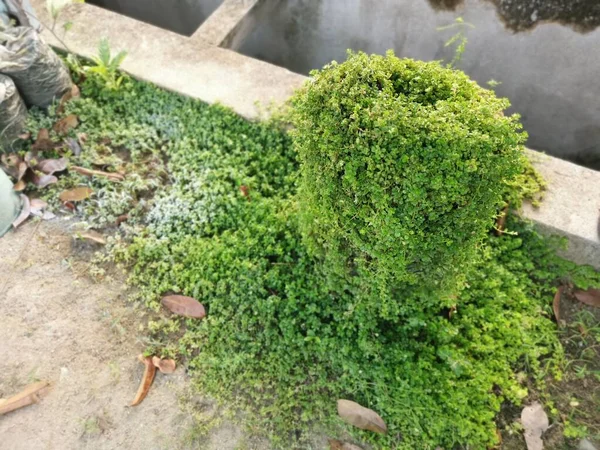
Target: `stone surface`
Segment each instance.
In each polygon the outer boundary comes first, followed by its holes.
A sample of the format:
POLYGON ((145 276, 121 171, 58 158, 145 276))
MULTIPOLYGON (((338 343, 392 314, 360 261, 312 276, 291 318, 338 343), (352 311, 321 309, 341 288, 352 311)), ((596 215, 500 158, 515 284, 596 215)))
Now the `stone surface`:
MULTIPOLYGON (((128 54, 121 68, 135 77, 150 82, 167 89, 211 103, 218 102, 230 107, 247 118, 256 118, 260 111, 256 104, 267 106, 273 102, 281 103, 291 95, 294 89, 301 85, 305 77, 280 68, 207 43, 201 39, 192 39, 89 4, 76 4, 67 6, 60 14, 55 29, 62 30, 63 23, 72 22, 73 26, 61 42, 44 28, 43 35, 48 42, 59 48, 67 46, 69 50, 86 57, 96 56, 98 43, 101 37, 107 37, 113 51, 127 50, 128 54)), ((32 3, 41 21, 46 24, 52 23, 45 8, 45 0, 33 0, 32 3)))
POLYGON ((578 446, 578 450, 597 450, 597 448, 592 442, 587 439, 583 439, 579 444, 578 446))
POLYGON ((192 39, 201 39, 210 44, 236 50, 240 47, 245 38, 252 32, 257 24, 256 15, 253 11, 257 5, 262 4, 269 0, 225 0, 222 4, 201 26, 192 36, 192 39))
POLYGON ((576 262, 589 264, 600 269, 600 239, 598 227, 600 216, 600 172, 589 169, 555 158, 531 151, 530 156, 536 167, 548 182, 548 190, 542 203, 538 208, 529 205, 525 205, 522 212, 524 216, 536 222, 546 233, 563 235, 569 238, 569 248, 565 251, 564 256, 576 262))

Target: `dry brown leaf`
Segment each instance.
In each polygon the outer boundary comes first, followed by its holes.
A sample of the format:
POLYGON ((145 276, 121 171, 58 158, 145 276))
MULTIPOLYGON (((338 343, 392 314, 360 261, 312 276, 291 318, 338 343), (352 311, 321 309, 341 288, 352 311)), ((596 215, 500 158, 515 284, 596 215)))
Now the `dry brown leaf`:
POLYGON ((349 443, 340 441, 335 439, 328 439, 330 450, 362 450, 362 448, 354 444, 349 443))
POLYGON ((122 223, 127 221, 128 220, 128 216, 127 214, 123 214, 119 216, 118 216, 115 222, 116 225, 118 226, 122 223))
POLYGON ((79 144, 83 147, 86 142, 88 138, 88 137, 87 133, 77 133, 77 139, 79 144))
POLYGON ((19 192, 24 190, 26 186, 26 185, 25 181, 21 179, 15 184, 13 188, 14 190, 19 192))
POLYGON ((18 181, 22 179, 27 171, 28 167, 27 163, 18 155, 19 154, 14 153, 12 154, 2 154, 1 159, 2 165, 6 173, 10 176, 14 178, 18 181))
POLYGON ((543 450, 543 442, 541 438, 543 432, 547 430, 549 426, 549 420, 541 404, 536 402, 524 408, 521 415, 521 420, 524 430, 524 435, 527 447, 528 450, 543 450))
POLYGON ((590 306, 600 307, 600 289, 589 289, 585 291, 583 290, 575 290, 574 295, 577 299, 579 301, 590 306))
POLYGON ((509 210, 509 204, 507 204, 502 211, 498 217, 496 223, 496 227, 495 232, 497 236, 504 234, 504 231, 508 214, 509 210))
POLYGON ((59 179, 55 176, 50 174, 40 174, 34 171, 30 171, 28 176, 28 180, 30 181, 38 187, 43 188, 51 184, 57 183, 59 179))
POLYGON ((335 439, 328 439, 329 446, 330 450, 342 450, 343 442, 340 441, 335 439))
POLYGON ((359 428, 372 431, 378 433, 383 434, 387 433, 387 426, 381 417, 373 410, 366 408, 355 402, 343 399, 339 399, 337 402, 337 408, 339 416, 348 423, 359 428))
POLYGON ((43 128, 39 130, 36 138, 36 141, 42 139, 50 139, 49 132, 49 130, 45 128, 43 128))
POLYGON ((553 301, 553 309, 556 320, 559 325, 560 325, 560 302, 562 294, 564 290, 564 286, 560 286, 555 294, 553 301))
POLYGON ((44 217, 43 216, 42 210, 46 208, 48 206, 46 202, 40 199, 36 198, 32 199, 30 199, 30 214, 40 217, 44 217))
POLYGON ((124 176, 118 173, 105 172, 103 171, 88 169, 81 167, 77 166, 73 166, 69 169, 86 176, 95 176, 93 175, 105 177, 112 181, 124 181, 124 176))
POLYGON ((249 201, 250 201, 250 191, 248 186, 244 185, 243 185, 241 186, 240 187, 240 191, 245 198, 249 201))
POLYGON ((80 95, 80 91, 77 85, 73 84, 71 89, 64 94, 61 98, 59 106, 57 109, 57 113, 61 115, 64 111, 64 108, 67 102, 71 100, 72 98, 79 97, 80 95))
POLYGON ((80 233, 79 236, 83 239, 89 240, 102 245, 106 244, 106 241, 102 235, 96 231, 92 230, 88 230, 88 231, 80 233))
POLYGON ((24 176, 27 171, 28 167, 28 165, 25 161, 21 161, 18 166, 17 180, 20 181, 24 176))
POLYGON ((46 174, 52 174, 56 172, 60 172, 66 170, 68 162, 67 158, 62 157, 58 159, 48 159, 40 161, 34 168, 46 174))
POLYGON ((63 202, 69 202, 80 201, 89 198, 93 192, 91 188, 87 187, 78 187, 70 190, 64 191, 59 195, 59 199, 63 202))
POLYGON ((29 217, 30 213, 30 203, 29 198, 25 195, 20 193, 20 197, 22 202, 22 209, 19 215, 12 224, 14 228, 16 228, 20 225, 29 217))
POLYGON ((354 444, 348 443, 347 442, 342 444, 342 450, 363 450, 362 448, 354 444))
POLYGON ((147 395, 149 391, 155 376, 156 372, 156 367, 153 365, 151 357, 143 357, 141 354, 138 358, 145 366, 144 373, 139 387, 135 397, 130 406, 135 406, 141 403, 147 395))
POLYGON ((50 150, 56 147, 58 145, 51 140, 50 141, 49 131, 46 128, 40 129, 37 135, 36 140, 32 146, 32 151, 43 151, 50 150))
POLYGON ((71 114, 56 122, 53 127, 54 131, 59 134, 66 134, 72 129, 78 126, 79 122, 77 116, 73 114, 71 114))
POLYGON ((176 368, 176 364, 175 360, 171 359, 162 359, 157 356, 153 356, 152 361, 155 367, 159 369, 160 372, 166 374, 170 374, 174 372, 176 368))
POLYGON ((175 314, 191 318, 196 318, 200 319, 204 318, 206 314, 204 306, 194 298, 178 295, 170 295, 162 298, 162 304, 168 309, 175 314))
POLYGON ((15 410, 39 401, 38 395, 40 395, 42 390, 49 386, 48 381, 41 381, 28 386, 22 391, 14 396, 11 397, 0 402, 0 415, 2 415, 15 410))
POLYGON ((80 145, 76 139, 72 138, 69 138, 65 139, 65 144, 66 142, 67 146, 74 156, 78 156, 80 155, 82 150, 80 145))

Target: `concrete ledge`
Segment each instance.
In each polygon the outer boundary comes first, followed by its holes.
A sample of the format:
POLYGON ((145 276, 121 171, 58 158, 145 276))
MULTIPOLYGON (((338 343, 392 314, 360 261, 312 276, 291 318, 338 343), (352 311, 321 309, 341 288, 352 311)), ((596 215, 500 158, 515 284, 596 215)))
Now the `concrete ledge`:
POLYGON ((569 162, 531 151, 531 160, 546 180, 548 184, 548 190, 542 203, 538 208, 525 204, 521 214, 526 218, 533 220, 543 233, 563 235, 569 239, 569 248, 563 253, 566 258, 581 264, 589 264, 600 270, 600 172, 582 167, 569 162))
MULTIPOLYGON (((127 50, 128 54, 121 68, 133 76, 173 91, 211 103, 220 102, 248 118, 255 118, 260 114, 256 104, 268 105, 272 102, 281 103, 291 95, 294 89, 304 81, 304 77, 282 68, 210 44, 201 39, 192 39, 89 4, 73 4, 65 8, 60 14, 55 29, 62 36, 62 25, 67 22, 73 22, 71 30, 60 41, 44 28, 41 34, 51 45, 71 51, 85 57, 96 56, 99 39, 107 37, 113 51, 127 50)), ((45 0, 31 0, 41 22, 45 24, 53 23, 46 10, 45 0)))
POLYGON ((256 15, 252 12, 258 6, 267 2, 267 0, 224 0, 220 7, 206 20, 192 36, 192 39, 201 39, 212 45, 237 50, 245 38, 254 28, 257 23, 256 15))
MULTIPOLYGON (((244 56, 217 46, 226 45, 236 48, 257 22, 249 16, 268 14, 267 3, 262 0, 227 0, 190 39, 185 37, 88 4, 72 5, 61 13, 56 29, 60 31, 63 23, 70 21, 74 24, 64 40, 69 50, 86 57, 96 55, 98 42, 101 37, 107 37, 114 51, 125 50, 129 53, 122 68, 134 77, 151 82, 166 89, 210 103, 220 102, 248 118, 258 117, 256 104, 283 103, 307 78, 282 68, 244 56)), ((582 264, 589 264, 600 269, 600 239, 598 225, 600 210, 600 173, 532 151, 532 160, 547 180, 549 187, 545 200, 538 209, 526 204, 522 211, 523 216, 536 222, 542 231, 568 237, 570 245, 564 256, 582 264)), ((47 24, 52 23, 45 9, 45 0, 31 0, 40 20, 47 24)), ((44 36, 52 45, 65 49, 64 45, 46 30, 44 36)))

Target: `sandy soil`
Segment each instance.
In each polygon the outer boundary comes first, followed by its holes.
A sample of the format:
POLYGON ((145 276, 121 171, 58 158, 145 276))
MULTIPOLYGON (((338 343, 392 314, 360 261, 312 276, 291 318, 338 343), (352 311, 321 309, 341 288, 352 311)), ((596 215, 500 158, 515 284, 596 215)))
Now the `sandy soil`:
POLYGON ((248 448, 242 433, 237 427, 227 423, 212 430, 208 436, 194 439, 194 421, 189 409, 181 408, 179 398, 189 392, 188 379, 181 367, 172 375, 158 374, 148 396, 141 405, 133 408, 128 406, 135 394, 143 372, 143 367, 136 357, 143 349, 135 309, 125 301, 126 293, 122 282, 93 283, 86 275, 87 264, 74 258, 71 249, 73 240, 64 221, 34 223, 30 222, 0 239, 0 398, 10 397, 28 384, 40 380, 50 380, 51 387, 40 403, 0 416, 0 449, 22 450, 53 449, 181 449, 185 448, 226 449, 248 448))

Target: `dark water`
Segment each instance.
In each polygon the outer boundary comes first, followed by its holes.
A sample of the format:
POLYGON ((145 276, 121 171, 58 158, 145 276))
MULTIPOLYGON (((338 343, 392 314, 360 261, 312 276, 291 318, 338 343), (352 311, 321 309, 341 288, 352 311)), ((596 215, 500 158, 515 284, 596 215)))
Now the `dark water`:
POLYGON ((156 26, 188 36, 192 35, 198 28, 224 0, 86 0, 87 2, 156 26))
POLYGON ((600 1, 566 0, 265 0, 262 9, 257 9, 258 25, 238 50, 243 53, 304 74, 333 60, 343 61, 348 48, 381 54, 391 47, 400 56, 426 60, 453 60, 454 49, 443 44, 459 30, 467 39, 466 50, 457 65, 483 86, 492 80, 502 83, 494 87, 498 95, 508 97, 513 105, 510 112, 518 112, 529 135, 528 146, 600 170, 600 27, 600 1), (458 16, 469 24, 442 30, 438 28, 452 24, 458 16))

